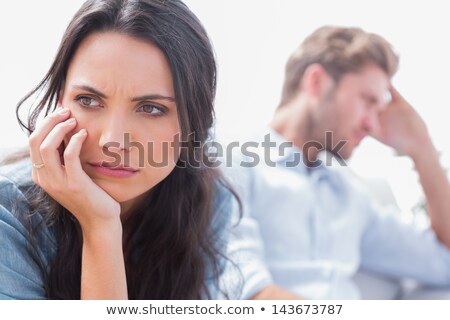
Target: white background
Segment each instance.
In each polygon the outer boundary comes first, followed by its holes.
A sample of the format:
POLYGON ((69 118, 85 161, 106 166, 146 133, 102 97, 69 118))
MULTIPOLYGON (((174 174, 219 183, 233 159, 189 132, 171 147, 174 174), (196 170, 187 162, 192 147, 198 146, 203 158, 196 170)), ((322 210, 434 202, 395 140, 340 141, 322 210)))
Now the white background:
POLYGON ((435 320, 444 320, 449 318, 450 312, 450 305, 444 300, 401 301, 397 300, 320 300, 297 302, 290 300, 234 300, 226 301, 196 300, 192 301, 176 300, 155 300, 149 301, 117 300, 113 301, 101 300, 80 301, 70 300, 54 300, 42 301, 32 300, 22 301, 2 301, 2 306, 0 314, 4 319, 33 319, 58 320, 62 318, 66 320, 93 319, 142 319, 163 320, 167 319, 176 320, 207 320, 211 319, 224 320, 234 320, 267 319, 288 320, 293 319, 320 320, 341 319, 352 320, 407 319, 411 320, 431 318, 435 320), (213 314, 190 314, 190 310, 204 312, 207 307, 213 314), (186 314, 176 314, 178 310, 184 310, 185 306, 193 309, 186 309, 186 314), (334 306, 334 314, 328 314, 330 304, 334 306), (222 315, 215 314, 216 306, 221 308, 222 315), (157 310, 168 310, 163 314, 156 314, 157 310), (123 308, 120 316, 118 311, 119 307, 123 308), (134 308, 138 313, 133 313, 130 308, 134 308), (115 315, 110 311, 115 308, 115 315), (285 312, 281 312, 284 305, 285 312), (153 314, 148 314, 151 309, 153 314))
MULTIPOLYGON (((307 35, 324 24, 355 26, 380 34, 393 44, 401 58, 400 69, 392 82, 424 118, 437 147, 443 154, 443 163, 450 168, 450 161, 446 160, 450 151, 448 115, 450 106, 447 97, 450 68, 450 47, 449 43, 450 21, 445 1, 430 0, 426 1, 352 1, 240 0, 185 0, 204 24, 214 44, 219 66, 218 91, 216 102, 217 132, 220 139, 226 141, 247 135, 269 121, 278 103, 283 77, 284 65, 289 55, 307 35)), ((14 110, 19 99, 35 86, 49 68, 64 30, 72 16, 83 1, 30 0, 26 1, 3 1, 0 10, 0 120, 0 148, 10 148, 26 145, 26 138, 17 125, 14 110)), ((395 156, 391 150, 370 139, 366 139, 355 154, 350 165, 363 177, 383 177, 390 181, 402 209, 408 209, 420 199, 421 191, 409 160, 395 156)))

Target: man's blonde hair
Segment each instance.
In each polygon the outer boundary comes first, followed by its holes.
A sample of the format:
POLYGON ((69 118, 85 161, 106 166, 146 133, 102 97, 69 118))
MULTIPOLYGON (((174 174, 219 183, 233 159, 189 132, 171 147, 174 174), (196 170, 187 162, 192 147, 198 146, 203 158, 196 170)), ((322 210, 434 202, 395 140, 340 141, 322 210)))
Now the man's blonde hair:
POLYGON ((286 64, 285 76, 280 107, 289 102, 298 92, 305 71, 309 65, 316 63, 320 64, 331 76, 337 83, 345 73, 358 71, 367 64, 374 64, 384 70, 389 77, 393 76, 397 70, 399 60, 390 43, 380 36, 375 34, 366 32, 359 28, 351 28, 326 26, 318 29, 305 39, 298 49, 293 53, 286 64))

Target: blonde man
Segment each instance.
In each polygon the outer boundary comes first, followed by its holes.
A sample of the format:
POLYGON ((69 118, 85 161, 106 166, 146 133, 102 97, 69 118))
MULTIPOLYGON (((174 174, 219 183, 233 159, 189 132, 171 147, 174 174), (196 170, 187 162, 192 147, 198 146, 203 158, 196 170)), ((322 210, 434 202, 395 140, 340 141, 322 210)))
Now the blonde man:
POLYGON ((356 28, 322 27, 309 36, 288 60, 281 101, 269 127, 259 137, 263 150, 241 159, 242 168, 237 174, 236 185, 243 195, 244 215, 234 233, 229 252, 236 260, 244 281, 240 298, 271 299, 280 298, 285 299, 301 297, 326 299, 360 298, 360 294, 352 278, 360 267, 394 278, 412 278, 424 284, 435 286, 450 286, 450 188, 425 124, 416 112, 395 89, 390 81, 398 66, 398 58, 387 41, 381 37, 356 28), (358 179, 345 168, 345 162, 365 136, 372 136, 402 154, 409 156, 415 164, 428 204, 431 228, 425 232, 403 223, 372 200, 358 179), (320 157, 321 151, 333 156, 339 168, 332 167, 320 157), (251 166, 257 156, 260 164, 251 166))

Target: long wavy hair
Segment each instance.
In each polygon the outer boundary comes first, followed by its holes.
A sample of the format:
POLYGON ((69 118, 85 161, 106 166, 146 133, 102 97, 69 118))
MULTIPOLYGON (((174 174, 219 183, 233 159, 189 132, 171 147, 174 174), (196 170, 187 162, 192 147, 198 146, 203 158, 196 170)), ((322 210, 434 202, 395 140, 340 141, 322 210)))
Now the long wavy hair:
MULTIPOLYGON (((187 148, 183 148, 177 165, 167 178, 154 187, 149 197, 132 212, 123 224, 124 234, 129 235, 124 241, 124 251, 129 299, 199 299, 212 297, 208 287, 209 281, 217 284, 224 256, 212 225, 217 190, 223 186, 235 196, 218 171, 202 164, 205 157, 200 148, 194 146, 207 140, 214 120, 213 102, 216 88, 216 68, 214 54, 206 32, 200 22, 184 3, 178 0, 87 0, 74 16, 65 33, 52 66, 41 82, 19 102, 16 112, 19 124, 31 134, 40 115, 51 113, 56 107, 72 57, 82 41, 91 33, 114 31, 153 43, 165 54, 171 70, 183 141, 187 141, 187 148), (22 121, 19 112, 25 101, 39 92, 43 96, 30 111, 27 122, 22 121)), ((44 222, 56 230, 57 250, 50 267, 41 265, 47 297, 53 299, 80 299, 82 236, 79 223, 70 213, 36 184, 27 190, 27 197, 33 212, 40 212, 44 217, 44 222)))

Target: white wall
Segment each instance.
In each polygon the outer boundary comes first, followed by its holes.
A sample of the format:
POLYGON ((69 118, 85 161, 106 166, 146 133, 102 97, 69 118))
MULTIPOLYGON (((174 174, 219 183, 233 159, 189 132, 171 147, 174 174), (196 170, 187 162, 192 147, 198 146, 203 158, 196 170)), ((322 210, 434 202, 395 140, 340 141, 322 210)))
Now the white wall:
POLYGON ((19 128, 15 116, 15 109, 17 102, 41 80, 50 66, 55 54, 64 30, 72 16, 83 1, 79 0, 64 1, 50 0, 42 0, 38 1, 29 0, 25 1, 3 1, 0 10, 0 95, 2 99, 0 110, 0 148, 7 148, 19 146, 26 144, 26 136, 19 128))
MULTIPOLYGON (((394 79, 394 84, 415 107, 427 122, 432 136, 444 156, 450 152, 448 117, 449 106, 447 80, 450 70, 450 48, 449 44, 450 22, 444 1, 359 1, 342 0, 338 1, 254 0, 185 0, 203 22, 213 41, 219 62, 219 78, 216 104, 217 114, 217 130, 219 138, 227 140, 250 133, 256 126, 268 122, 278 102, 286 59, 305 37, 318 27, 327 24, 358 26, 386 37, 394 45, 401 57, 400 71, 394 79)), ((41 79, 52 61, 62 33, 70 18, 83 1, 79 0, 64 1, 38 0, 3 2, 0 12, 0 92, 3 99, 0 110, 0 147, 11 147, 25 144, 26 140, 16 124, 14 111, 17 101, 41 79)), ((408 208, 419 199, 420 191, 408 159, 395 158, 390 150, 371 140, 366 140, 353 157, 352 165, 359 174, 369 177, 374 176, 387 177, 393 187, 402 207, 408 208)))

